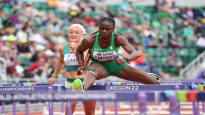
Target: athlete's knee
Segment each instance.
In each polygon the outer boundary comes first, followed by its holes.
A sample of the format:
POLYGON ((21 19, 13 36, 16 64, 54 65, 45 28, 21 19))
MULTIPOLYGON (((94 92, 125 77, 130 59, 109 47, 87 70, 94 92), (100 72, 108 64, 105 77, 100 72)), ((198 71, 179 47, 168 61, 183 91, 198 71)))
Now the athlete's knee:
POLYGON ((97 72, 96 68, 92 67, 88 67, 86 70, 86 77, 95 78, 97 78, 97 72))
POLYGON ((95 78, 96 80, 104 77, 107 76, 107 71, 102 67, 98 65, 92 65, 86 68, 87 77, 90 76, 91 78, 95 78))
POLYGON ((97 79, 97 73, 92 71, 87 71, 86 73, 86 77, 92 79, 90 78, 97 79))

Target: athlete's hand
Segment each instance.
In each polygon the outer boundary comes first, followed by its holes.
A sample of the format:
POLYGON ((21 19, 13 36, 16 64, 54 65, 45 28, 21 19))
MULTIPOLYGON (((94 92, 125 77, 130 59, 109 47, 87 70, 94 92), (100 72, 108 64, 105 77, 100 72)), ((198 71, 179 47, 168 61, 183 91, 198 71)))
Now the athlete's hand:
POLYGON ((57 81, 57 78, 56 77, 52 77, 48 79, 48 84, 52 85, 53 84, 57 81))
POLYGON ((82 74, 83 72, 86 68, 86 66, 80 66, 78 70, 78 74, 82 74))
POLYGON ((122 64, 126 62, 126 60, 121 56, 119 56, 116 60, 116 61, 118 64, 122 64))

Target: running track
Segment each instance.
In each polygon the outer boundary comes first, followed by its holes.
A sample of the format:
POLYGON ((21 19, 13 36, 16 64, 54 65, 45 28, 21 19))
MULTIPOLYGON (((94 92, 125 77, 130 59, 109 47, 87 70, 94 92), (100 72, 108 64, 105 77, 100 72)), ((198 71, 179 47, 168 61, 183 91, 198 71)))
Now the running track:
MULTIPOLYGON (((154 103, 147 105, 148 113, 147 115, 171 115, 169 112, 169 103, 163 102, 159 103, 154 103)), ((118 111, 119 115, 140 115, 138 111, 138 107, 137 103, 133 103, 134 106, 131 108, 130 103, 120 103, 119 106, 120 110, 118 111)), ((40 103, 38 104, 30 104, 30 112, 31 110, 30 115, 49 115, 47 109, 47 105, 45 102, 44 104, 40 103)), ((181 115, 193 115, 192 110, 192 104, 189 102, 184 102, 182 103, 181 104, 181 115)), ((106 115, 115 115, 114 108, 114 104, 110 102, 105 102, 106 115)), ((54 105, 55 110, 54 115, 64 115, 63 109, 61 108, 63 105, 64 104, 56 103, 54 105)), ((25 105, 19 105, 21 104, 17 105, 17 111, 18 111, 16 115, 25 115, 24 110, 25 105)), ((80 102, 74 115, 84 115, 83 108, 81 104, 80 102)), ((1 115, 12 115, 11 111, 10 113, 12 107, 10 106, 5 106, 5 112, 0 114, 1 115)), ((98 103, 96 111, 96 115, 102 115, 102 107, 99 105, 102 103, 98 103)), ((205 115, 205 112, 202 112, 202 107, 200 103, 200 115, 205 115)))

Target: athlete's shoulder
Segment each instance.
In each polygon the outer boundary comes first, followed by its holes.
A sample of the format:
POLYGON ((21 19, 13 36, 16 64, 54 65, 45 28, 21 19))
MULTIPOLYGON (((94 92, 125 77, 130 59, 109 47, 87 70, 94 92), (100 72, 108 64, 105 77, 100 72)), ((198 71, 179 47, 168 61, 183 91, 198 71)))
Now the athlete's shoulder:
POLYGON ((125 37, 119 34, 115 34, 116 38, 115 36, 116 40, 116 43, 119 45, 125 44, 123 43, 126 41, 125 37))
POLYGON ((89 37, 91 39, 95 39, 97 35, 98 32, 94 32, 90 34, 89 37))
POLYGON ((120 39, 125 37, 122 35, 122 34, 115 32, 113 33, 115 38, 120 39))
POLYGON ((96 32, 89 34, 85 41, 86 41, 92 44, 95 40, 96 38, 97 32, 96 32))

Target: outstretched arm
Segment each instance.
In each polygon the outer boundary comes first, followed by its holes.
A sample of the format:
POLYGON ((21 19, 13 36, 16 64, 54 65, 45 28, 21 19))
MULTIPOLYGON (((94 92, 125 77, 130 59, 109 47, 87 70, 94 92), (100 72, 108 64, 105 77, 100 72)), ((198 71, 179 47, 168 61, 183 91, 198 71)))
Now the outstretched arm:
POLYGON ((129 53, 128 54, 126 57, 128 61, 135 59, 137 59, 135 58, 141 55, 139 54, 143 53, 141 51, 137 51, 128 41, 128 40, 122 37, 118 37, 117 42, 118 45, 122 46, 122 48, 127 52, 125 53, 129 53))
MULTIPOLYGON (((89 38, 87 39, 83 39, 81 43, 77 49, 76 54, 78 61, 81 67, 84 67, 87 62, 85 61, 89 60, 84 58, 88 56, 84 56, 86 49, 87 50, 92 47, 93 40, 91 39, 93 38, 89 38)), ((89 53, 86 53, 87 54, 89 55, 89 53)))
POLYGON ((60 55, 59 60, 57 64, 57 67, 56 67, 52 77, 53 77, 57 78, 60 72, 64 66, 64 53, 63 48, 61 48, 59 49, 59 53, 60 55))
POLYGON ((59 55, 58 59, 59 57, 57 64, 58 65, 54 68, 54 72, 51 77, 51 78, 48 79, 48 83, 51 84, 55 83, 55 82, 57 79, 59 75, 59 74, 64 66, 64 53, 63 48, 59 48, 58 50, 60 55, 59 55))

